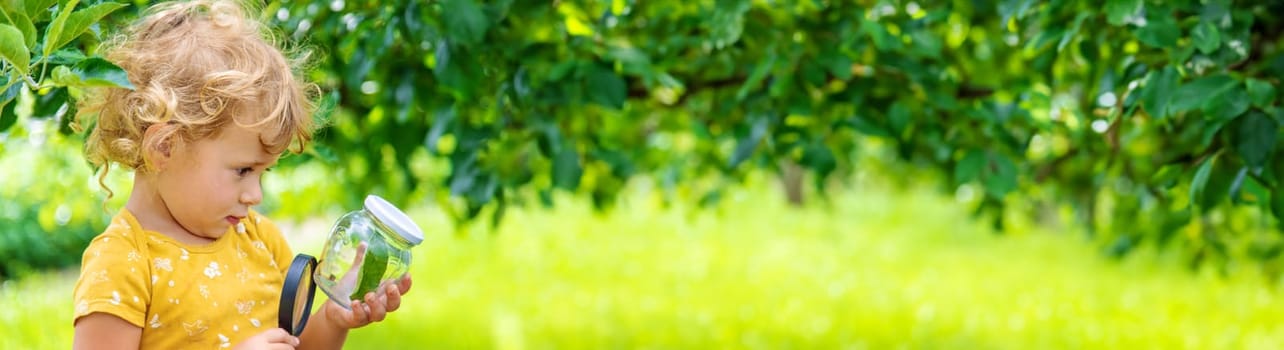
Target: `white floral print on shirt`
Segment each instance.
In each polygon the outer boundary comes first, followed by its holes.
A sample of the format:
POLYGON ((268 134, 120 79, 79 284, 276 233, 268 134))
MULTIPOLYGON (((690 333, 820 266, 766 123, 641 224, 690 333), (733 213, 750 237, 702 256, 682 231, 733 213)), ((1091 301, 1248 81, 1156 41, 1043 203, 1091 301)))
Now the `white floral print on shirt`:
POLYGON ((163 270, 172 272, 173 268, 170 259, 166 258, 154 258, 154 267, 158 270, 163 270))
POLYGON ((216 262, 210 262, 209 266, 203 271, 205 275, 212 279, 222 274, 219 269, 219 264, 216 262))
POLYGON ((183 322, 184 328, 188 335, 193 337, 201 334, 208 329, 203 320, 197 320, 193 323, 183 322))

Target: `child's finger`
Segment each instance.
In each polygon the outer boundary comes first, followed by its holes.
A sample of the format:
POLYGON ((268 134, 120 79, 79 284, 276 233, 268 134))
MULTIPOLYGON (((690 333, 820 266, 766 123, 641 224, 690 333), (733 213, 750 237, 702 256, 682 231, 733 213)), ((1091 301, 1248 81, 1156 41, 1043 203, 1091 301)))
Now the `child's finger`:
POLYGON ((391 312, 398 310, 400 306, 401 302, 401 296, 402 294, 397 284, 391 284, 387 286, 385 291, 386 299, 386 311, 391 312))
POLYGON ((386 301, 382 294, 377 294, 372 292, 367 294, 366 299, 366 303, 370 317, 369 322, 378 322, 383 320, 386 316, 386 307, 385 305, 386 301))
POLYGON ((360 271, 364 262, 364 258, 366 254, 368 247, 367 243, 361 242, 357 247, 353 261, 349 270, 344 275, 356 275, 356 273, 360 271))
POLYGON ((412 283, 410 275, 407 272, 398 282, 398 288, 401 295, 407 294, 411 287, 412 283))
POLYGON ((345 288, 356 288, 357 279, 361 270, 368 247, 367 243, 361 242, 357 247, 353 262, 348 271, 346 271, 340 279, 339 285, 345 288))
POLYGON ((368 310, 363 304, 360 300, 353 300, 350 305, 352 318, 351 320, 354 328, 364 325, 369 323, 369 317, 368 310))
POLYGON ((286 331, 280 328, 276 328, 262 333, 261 335, 267 343, 272 344, 276 343, 287 344, 293 346, 298 346, 299 341, 296 337, 292 336, 286 331))

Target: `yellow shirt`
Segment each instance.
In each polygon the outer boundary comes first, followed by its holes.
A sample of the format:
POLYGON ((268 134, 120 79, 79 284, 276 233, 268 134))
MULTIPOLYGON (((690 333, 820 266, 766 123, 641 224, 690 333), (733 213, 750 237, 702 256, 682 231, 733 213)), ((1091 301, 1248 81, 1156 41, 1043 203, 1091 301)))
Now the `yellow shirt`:
POLYGON ((74 291, 75 319, 96 312, 111 314, 142 328, 140 344, 143 349, 209 348, 230 347, 253 335, 277 327, 278 305, 285 272, 293 255, 278 228, 267 219, 252 211, 244 221, 244 233, 232 227, 227 234, 207 245, 196 246, 180 243, 158 232, 143 230, 131 213, 123 209, 113 219, 105 231, 94 239, 83 253, 81 274, 74 291))

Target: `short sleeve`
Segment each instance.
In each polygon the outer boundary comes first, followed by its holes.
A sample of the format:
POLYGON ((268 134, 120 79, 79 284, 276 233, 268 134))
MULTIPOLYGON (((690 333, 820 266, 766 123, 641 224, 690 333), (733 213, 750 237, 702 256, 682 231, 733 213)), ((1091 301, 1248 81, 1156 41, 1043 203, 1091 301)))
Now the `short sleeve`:
POLYGON ((263 242, 267 249, 271 253, 279 271, 283 274, 285 273, 293 259, 293 253, 282 233, 277 225, 266 217, 256 212, 251 211, 247 219, 251 221, 254 228, 253 232, 257 234, 259 240, 263 242))
POLYGON ((72 320, 97 312, 114 315, 136 326, 143 327, 147 306, 150 302, 151 286, 148 280, 151 273, 146 256, 138 249, 136 241, 131 238, 128 230, 117 230, 113 231, 109 229, 91 242, 82 255, 81 273, 74 290, 75 315, 72 320))

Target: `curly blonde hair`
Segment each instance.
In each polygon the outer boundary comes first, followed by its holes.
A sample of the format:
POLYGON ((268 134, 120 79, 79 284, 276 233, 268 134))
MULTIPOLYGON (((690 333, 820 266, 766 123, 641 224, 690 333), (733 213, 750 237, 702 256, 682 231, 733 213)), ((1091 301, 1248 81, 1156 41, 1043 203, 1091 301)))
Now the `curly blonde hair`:
POLYGON ((246 13, 253 7, 226 0, 197 0, 158 4, 148 9, 136 23, 104 44, 100 49, 106 59, 121 66, 136 89, 106 88, 91 91, 80 103, 77 125, 93 125, 84 147, 88 161, 101 170, 98 181, 110 199, 112 192, 104 182, 113 162, 136 171, 151 171, 153 167, 145 149, 181 150, 186 143, 216 136, 229 123, 260 130, 262 144, 270 153, 279 154, 294 144, 293 153, 301 153, 315 128, 311 119, 316 86, 299 77, 305 55, 287 55, 272 32, 246 13))

